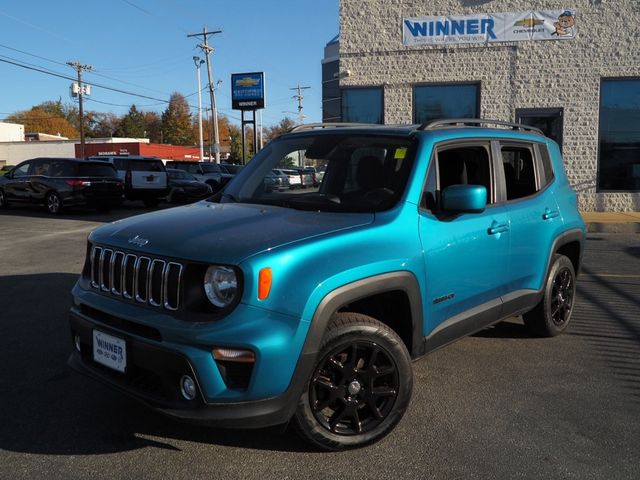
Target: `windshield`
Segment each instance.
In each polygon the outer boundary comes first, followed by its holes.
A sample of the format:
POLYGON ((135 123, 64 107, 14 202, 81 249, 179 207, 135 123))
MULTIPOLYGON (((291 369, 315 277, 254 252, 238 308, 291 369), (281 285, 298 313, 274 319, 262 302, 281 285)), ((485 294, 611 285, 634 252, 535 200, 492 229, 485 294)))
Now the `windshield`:
POLYGON ((355 135, 351 133, 302 135, 281 138, 272 142, 264 149, 227 185, 222 201, 234 201, 257 204, 266 204, 304 210, 346 212, 372 212, 386 210, 395 205, 404 191, 414 158, 414 139, 406 137, 371 135, 355 135), (282 172, 282 176, 288 177, 288 181, 281 181, 276 172, 282 172), (319 170, 326 172, 322 176, 315 174, 319 170))
POLYGON ((195 180, 195 178, 190 174, 184 171, 176 169, 168 169, 167 172, 169 176, 170 179, 179 180, 195 180))
POLYGON ((207 174, 208 173, 224 173, 221 168, 220 165, 213 163, 201 163, 200 165, 202 169, 203 173, 207 174))

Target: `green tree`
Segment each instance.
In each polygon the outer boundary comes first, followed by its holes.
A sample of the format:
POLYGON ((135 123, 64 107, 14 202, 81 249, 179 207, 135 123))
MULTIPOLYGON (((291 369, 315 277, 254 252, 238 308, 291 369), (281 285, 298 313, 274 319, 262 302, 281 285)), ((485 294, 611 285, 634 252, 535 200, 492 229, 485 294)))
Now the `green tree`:
POLYGON ((176 145, 194 145, 194 139, 190 110, 185 97, 176 92, 171 95, 168 107, 162 115, 162 125, 163 139, 164 143, 168 143, 176 145))
POLYGON ((145 135, 145 121, 144 114, 137 109, 135 105, 132 105, 127 114, 123 116, 115 133, 117 137, 139 138, 143 138, 145 135))
POLYGON ((268 142, 280 135, 287 132, 296 125, 295 121, 289 117, 284 117, 278 124, 265 128, 264 132, 265 142, 268 142))

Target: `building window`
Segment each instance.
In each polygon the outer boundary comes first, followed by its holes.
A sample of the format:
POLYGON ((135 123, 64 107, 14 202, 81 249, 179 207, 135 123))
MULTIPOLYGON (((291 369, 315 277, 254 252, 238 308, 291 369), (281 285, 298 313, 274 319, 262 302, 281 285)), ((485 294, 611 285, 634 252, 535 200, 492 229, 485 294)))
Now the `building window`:
POLYGON ((472 84, 447 84, 419 85, 414 87, 414 119, 415 123, 425 123, 435 119, 446 118, 479 118, 480 102, 480 83, 474 83, 472 84))
POLYGON ((562 151, 563 133, 563 108, 530 108, 525 109, 516 109, 516 122, 531 126, 538 128, 548 137, 557 142, 562 151))
POLYGON ((347 88, 342 90, 342 120, 346 122, 371 123, 380 124, 384 123, 383 112, 383 92, 382 88, 347 88))
POLYGON ((598 190, 614 191, 640 191, 640 79, 607 79, 602 81, 600 101, 599 158, 598 190))

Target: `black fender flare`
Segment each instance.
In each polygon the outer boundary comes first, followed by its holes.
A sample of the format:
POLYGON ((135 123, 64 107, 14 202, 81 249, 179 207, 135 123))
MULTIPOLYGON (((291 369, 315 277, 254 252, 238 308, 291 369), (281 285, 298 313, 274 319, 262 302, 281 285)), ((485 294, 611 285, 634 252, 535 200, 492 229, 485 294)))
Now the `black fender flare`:
POLYGON ((327 294, 318 305, 314 314, 303 349, 305 354, 317 354, 319 350, 325 332, 332 315, 342 307, 348 304, 376 294, 399 290, 405 292, 409 299, 411 318, 412 343, 409 348, 412 358, 422 355, 423 346, 423 313, 422 298, 418 281, 414 274, 408 271, 396 271, 368 277, 345 285, 334 290, 327 294))

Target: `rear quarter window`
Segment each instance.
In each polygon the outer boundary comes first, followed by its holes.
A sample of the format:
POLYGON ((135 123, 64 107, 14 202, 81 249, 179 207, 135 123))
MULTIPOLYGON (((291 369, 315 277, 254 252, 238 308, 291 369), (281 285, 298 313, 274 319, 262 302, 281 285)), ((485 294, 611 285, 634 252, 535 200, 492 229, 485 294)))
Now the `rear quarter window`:
POLYGON ((133 171, 157 172, 161 172, 165 171, 164 165, 161 160, 130 160, 130 170, 133 171))

